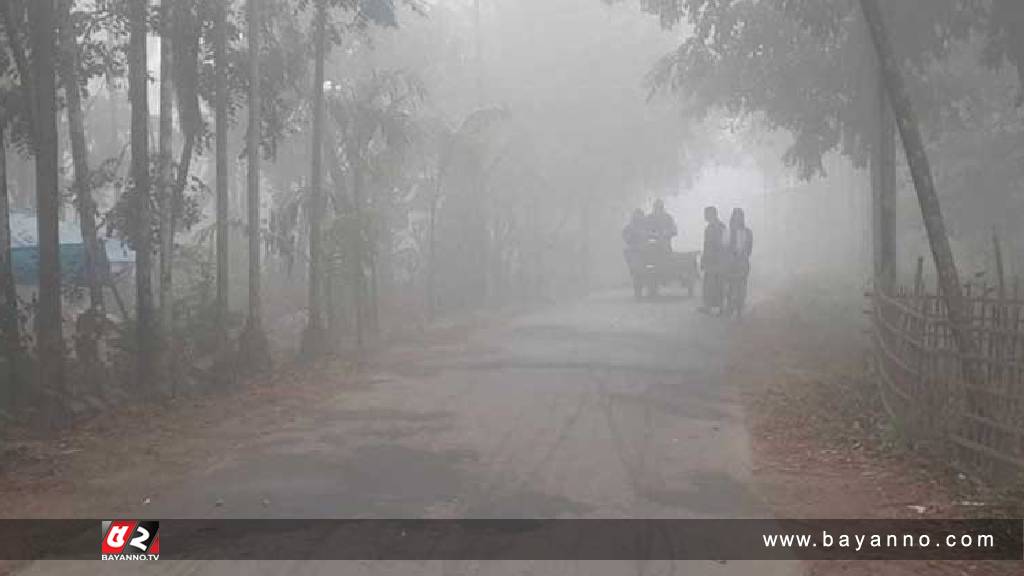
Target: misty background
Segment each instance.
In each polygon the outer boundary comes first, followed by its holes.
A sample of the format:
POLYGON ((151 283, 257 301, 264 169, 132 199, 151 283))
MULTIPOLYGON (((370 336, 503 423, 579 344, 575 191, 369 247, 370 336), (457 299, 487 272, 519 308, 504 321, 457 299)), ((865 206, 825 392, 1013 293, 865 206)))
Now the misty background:
MULTIPOLYGON (((685 13, 676 3, 581 0, 473 0, 327 3, 323 120, 314 121, 317 2, 265 1, 261 41, 261 163, 254 197, 245 138, 249 132, 247 3, 232 2, 227 12, 226 276, 218 280, 216 252, 215 59, 209 2, 185 2, 170 17, 175 56, 193 62, 167 73, 174 86, 167 120, 161 112, 162 32, 152 23, 147 34, 148 138, 155 182, 162 178, 158 140, 170 126, 168 174, 178 175, 186 155, 189 169, 170 204, 177 227, 167 242, 159 190, 154 184, 153 310, 169 310, 155 329, 184 366, 200 366, 156 379, 188 387, 218 371, 223 343, 241 338, 255 313, 275 355, 299 354, 311 324, 330 350, 355 350, 367 342, 421 329, 433 320, 488 308, 552 301, 628 285, 620 232, 632 210, 662 198, 679 225, 676 251, 700 250, 703 206, 716 205, 723 216, 741 206, 754 233, 752 304, 809 284, 856 308, 871 282, 873 250, 868 138, 856 126, 868 123, 873 55, 854 3, 828 1, 804 9, 738 1, 724 14, 756 23, 719 39, 702 28, 710 16, 685 13), (258 200, 261 302, 251 305, 248 205, 258 200), (322 127, 321 205, 311 205, 313 126, 322 127), (310 317, 310 258, 320 263, 319 311, 310 317), (316 215, 322 253, 311 257, 310 229, 316 215), (174 279, 162 281, 164 262, 174 279)), ((992 233, 1001 237, 1010 277, 1021 267, 1021 117, 1018 74, 1007 49, 998 54, 996 33, 985 35, 999 2, 976 9, 937 5, 915 24, 915 1, 887 7, 897 56, 906 66, 958 264, 966 279, 992 275, 992 233), (938 22, 948 31, 935 38, 919 28, 938 22)), ((113 324, 98 338, 104 383, 132 381, 133 309, 139 308, 132 178, 127 15, 118 3, 77 1, 61 5, 78 36, 84 127, 98 227, 115 281, 98 304, 113 324)), ((6 180, 15 249, 36 246, 37 171, 19 98, 16 43, 33 44, 10 13, 3 66, 8 129, 6 180)), ((895 238, 899 278, 907 283, 928 246, 901 147, 896 149, 895 238)), ((56 110, 62 245, 79 243, 70 119, 62 96, 56 110)), ((64 283, 61 335, 71 341, 90 305, 81 287, 64 283)), ((37 282, 18 277, 22 337, 32 340, 37 282)))

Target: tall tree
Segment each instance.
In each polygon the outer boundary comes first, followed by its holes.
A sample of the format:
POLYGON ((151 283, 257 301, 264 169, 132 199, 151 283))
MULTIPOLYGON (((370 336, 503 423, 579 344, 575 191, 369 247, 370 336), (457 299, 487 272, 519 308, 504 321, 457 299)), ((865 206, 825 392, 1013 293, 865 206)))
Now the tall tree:
MULTIPOLYGON (((309 322, 303 338, 303 349, 306 354, 315 356, 325 352, 325 343, 323 319, 324 309, 323 299, 329 292, 324 289, 323 218, 323 165, 324 77, 324 64, 332 43, 331 8, 341 9, 354 17, 347 25, 355 29, 362 29, 372 23, 383 26, 397 26, 394 8, 394 2, 390 0, 314 0, 313 20, 312 24, 314 41, 314 71, 312 97, 312 156, 308 208, 310 232, 309 239, 310 264, 309 273, 309 322)), ((357 197, 362 189, 356 175, 354 186, 357 197)), ((357 332, 361 335, 361 324, 358 320, 357 332)), ((362 317, 357 309, 357 318, 362 317)), ((360 209, 357 202, 356 211, 360 209)))
POLYGON ((152 270, 152 239, 151 224, 148 126, 149 118, 147 95, 147 24, 148 0, 130 0, 128 5, 129 35, 128 59, 129 75, 129 98, 131 106, 131 127, 130 131, 131 169, 133 200, 133 222, 136 265, 136 323, 138 352, 137 363, 137 381, 139 386, 151 386, 154 373, 155 337, 155 321, 153 310, 151 278, 152 270))
POLYGON ((416 130, 413 112, 422 100, 426 92, 416 75, 400 71, 374 71, 354 84, 342 85, 332 91, 327 101, 329 113, 335 124, 347 176, 347 188, 350 193, 351 213, 346 216, 350 242, 348 262, 353 276, 356 340, 361 345, 365 336, 374 336, 376 330, 377 286, 375 270, 378 251, 388 238, 387 208, 391 200, 387 197, 397 189, 416 130))
POLYGON ((310 255, 308 293, 309 321, 303 340, 303 350, 307 355, 316 356, 325 351, 324 345, 326 341, 322 317, 322 292, 323 285, 321 269, 323 263, 322 244, 322 177, 324 101, 324 69, 327 38, 327 0, 316 0, 316 8, 314 17, 315 69, 313 83, 312 151, 309 205, 310 238, 310 255))
POLYGON ((173 62, 174 56, 171 20, 174 9, 172 0, 161 0, 159 23, 160 41, 159 126, 157 159, 158 165, 159 213, 160 229, 159 292, 161 344, 162 357, 161 376, 168 376, 171 367, 170 340, 172 336, 173 308, 172 280, 174 235, 172 225, 174 187, 172 150, 173 126, 173 62))
POLYGON ((214 40, 215 78, 215 154, 216 174, 215 178, 216 212, 216 325, 219 332, 218 337, 222 349, 226 340, 225 324, 227 320, 229 271, 228 246, 229 238, 228 215, 229 192, 227 143, 228 129, 228 96, 227 27, 227 2, 215 2, 214 40))
POLYGON ((870 149, 870 171, 872 202, 872 221, 874 289, 892 292, 897 282, 896 207, 896 186, 895 123, 879 65, 878 72, 875 76, 876 92, 873 110, 875 124, 870 149))
MULTIPOLYGON (((171 81, 177 102, 178 122, 183 139, 176 167, 176 172, 170 171, 168 175, 169 193, 165 196, 168 202, 165 226, 161 226, 169 256, 164 275, 168 292, 168 298, 172 298, 172 279, 174 259, 174 239, 181 219, 187 227, 190 223, 185 210, 185 191, 189 181, 192 160, 196 149, 197 140, 204 127, 199 100, 200 95, 199 76, 199 56, 204 22, 201 17, 195 0, 170 3, 170 13, 168 19, 172 68, 171 81)), ((169 310, 165 311, 165 324, 169 326, 173 318, 173 300, 169 300, 169 310)))
POLYGON ((10 400, 14 401, 25 389, 25 352, 21 338, 21 329, 15 281, 13 273, 12 234, 10 227, 10 204, 6 153, 8 144, 15 144, 19 136, 30 143, 33 139, 32 130, 33 99, 31 95, 31 74, 21 34, 25 13, 23 4, 11 2, 0 3, 0 20, 8 49, 0 49, 0 170, 0 192, 2 196, 0 210, 0 253, 0 297, 3 301, 0 311, 0 326, 5 342, 5 352, 8 358, 11 388, 6 391, 10 400), (17 83, 10 81, 17 77, 17 83))
POLYGON ((10 210, 7 181, 6 146, 5 130, 7 112, 6 107, 0 107, 0 335, 4 342, 4 353, 8 364, 7 377, 11 387, 0 391, 0 400, 10 400, 13 396, 14 388, 20 384, 20 374, 19 365, 22 354, 17 303, 11 246, 10 210))
POLYGON ((269 359, 266 337, 261 324, 261 289, 260 240, 261 229, 260 214, 260 154, 262 125, 260 81, 260 59, 262 23, 262 0, 248 0, 248 33, 249 63, 248 124, 246 145, 247 163, 247 216, 249 273, 248 292, 248 315, 242 341, 242 357, 248 367, 265 367, 269 359))
POLYGON ((935 188, 930 165, 912 104, 901 72, 893 51, 887 29, 877 0, 859 0, 868 25, 881 68, 886 94, 892 106, 910 170, 933 257, 943 299, 947 308, 952 331, 958 348, 965 358, 970 358, 974 351, 973 340, 967 328, 970 321, 957 270, 947 233, 939 200, 935 188))
MULTIPOLYGON (((18 95, 21 102, 20 110, 28 127, 28 133, 34 130, 33 118, 35 111, 32 83, 32 76, 33 72, 30 68, 22 34, 25 12, 24 4, 19 0, 11 0, 4 2, 0 2, 0 20, 3 24, 10 53, 13 60, 18 79, 18 95)), ((29 134, 29 140, 33 138, 35 134, 29 134)), ((11 106, 5 106, 10 111, 11 106)))
MULTIPOLYGON (((79 47, 72 19, 72 0, 60 0, 60 46, 61 50, 60 73, 64 89, 74 176, 73 186, 75 203, 79 216, 84 249, 84 272, 93 312, 103 310, 104 257, 97 233, 96 208, 90 183, 91 178, 85 132, 79 69, 81 65, 79 47)), ((88 339, 91 345, 95 344, 93 337, 88 339)))
POLYGON ((56 25, 54 1, 49 0, 29 2, 31 38, 31 51, 34 139, 39 259, 39 297, 35 323, 38 346, 40 383, 44 390, 54 393, 58 401, 63 399, 64 357, 62 329, 61 275, 60 270, 58 225, 60 208, 58 138, 56 123, 55 40, 56 25))

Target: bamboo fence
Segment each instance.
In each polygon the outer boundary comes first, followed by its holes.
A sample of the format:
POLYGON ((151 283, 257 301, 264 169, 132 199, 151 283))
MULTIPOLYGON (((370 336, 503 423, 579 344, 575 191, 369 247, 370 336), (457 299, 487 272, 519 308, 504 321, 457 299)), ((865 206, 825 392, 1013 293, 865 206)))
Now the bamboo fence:
POLYGON ((890 293, 876 290, 871 296, 871 320, 875 362, 883 403, 891 419, 916 445, 933 449, 952 458, 957 466, 995 482, 1018 482, 1024 478, 1024 294, 1018 281, 1009 286, 1001 280, 992 285, 975 283, 964 286, 970 321, 965 331, 974 339, 974 355, 968 356, 960 353, 955 343, 943 300, 924 286, 920 260, 914 286, 894 288, 890 293))

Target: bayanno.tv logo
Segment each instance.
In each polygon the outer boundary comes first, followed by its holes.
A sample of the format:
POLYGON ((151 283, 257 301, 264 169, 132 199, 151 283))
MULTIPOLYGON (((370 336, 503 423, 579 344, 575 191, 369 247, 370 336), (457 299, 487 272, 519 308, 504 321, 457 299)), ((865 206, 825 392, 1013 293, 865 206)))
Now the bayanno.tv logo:
POLYGON ((159 521, 109 520, 102 521, 101 560, 158 560, 160 551, 159 521))

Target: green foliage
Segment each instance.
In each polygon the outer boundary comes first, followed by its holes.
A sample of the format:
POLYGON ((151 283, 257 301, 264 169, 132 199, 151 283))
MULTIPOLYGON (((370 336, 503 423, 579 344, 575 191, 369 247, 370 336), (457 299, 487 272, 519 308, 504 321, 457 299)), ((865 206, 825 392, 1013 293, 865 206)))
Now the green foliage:
MULTIPOLYGON (((978 58, 987 50, 988 39, 974 36, 971 41, 955 49, 945 61, 932 67, 928 75, 931 91, 948 99, 946 106, 939 108, 942 112, 929 119, 932 128, 928 146, 929 156, 933 159, 934 175, 944 206, 950 211, 953 236, 967 252, 964 256, 969 264, 968 271, 991 265, 991 236, 994 226, 1010 246, 1019 242, 1017 223, 1024 212, 1024 198, 1017 192, 1024 184, 1024 151, 1020 145, 1024 140, 1024 115, 1012 106, 1019 95, 1019 82, 1013 69, 1007 66, 994 70, 978 66, 978 58)), ((1008 257, 1017 259, 1010 267, 1018 270, 1019 256, 1011 251, 1008 257)))
POLYGON ((986 36, 986 45, 983 60, 989 67, 996 68, 1007 62, 1013 65, 1018 71, 1018 89, 1017 106, 1024 104, 1024 87, 1020 83, 1022 71, 1024 67, 1024 4, 1016 0, 990 0, 990 10, 987 17, 983 21, 981 27, 986 36))
MULTIPOLYGON (((355 82, 332 84, 325 95, 327 111, 337 131, 339 148, 347 171, 360 170, 369 188, 376 191, 384 191, 392 187, 396 180, 402 177, 402 170, 419 130, 415 114, 417 107, 425 97, 425 90, 421 81, 413 73, 387 70, 371 72, 368 77, 355 82)), ((367 201, 373 202, 373 197, 366 197, 367 201)))
MULTIPOLYGON (((117 201, 105 216, 106 236, 120 238, 124 243, 134 251, 139 242, 139 235, 146 231, 150 234, 151 244, 154 251, 159 248, 160 230, 161 222, 159 200, 156 195, 148 194, 150 221, 148 227, 140 226, 137 216, 138 192, 131 179, 115 177, 116 165, 109 162, 103 165, 94 175, 98 182, 105 183, 109 182, 117 192, 117 201)), ((174 218, 178 225, 177 230, 189 230, 202 219, 202 202, 212 194, 209 187, 200 177, 190 176, 186 181, 185 189, 172 205, 174 218)), ((156 182, 160 170, 159 159, 151 157, 150 168, 150 180, 156 182)))
MULTIPOLYGON (((304 130, 309 120, 303 107, 308 97, 314 48, 310 41, 316 16, 316 0, 290 0, 264 3, 263 27, 261 41, 261 117, 263 124, 261 132, 261 149, 268 159, 276 158, 280 142, 304 130)), ((327 31, 331 46, 340 44, 347 33, 366 31, 370 25, 397 26, 394 0, 324 0, 327 5, 327 31)), ((232 55, 238 62, 232 66, 232 85, 244 95, 248 81, 246 75, 248 54, 243 51, 232 55)), ((209 80, 203 84, 212 87, 212 57, 206 73, 209 80)), ((406 0, 405 4, 415 7, 419 4, 412 0, 406 0)))
POLYGON ((70 18, 79 54, 79 67, 77 76, 83 91, 86 91, 89 80, 100 77, 123 78, 127 70, 125 45, 110 42, 109 37, 127 35, 125 18, 117 3, 109 0, 99 0, 91 7, 72 0, 64 0, 72 3, 70 18))
MULTIPOLYGON (((770 127, 791 131, 795 141, 783 158, 806 179, 823 172, 822 155, 837 149, 861 165, 866 161, 868 116, 873 89, 874 60, 857 3, 846 0, 786 0, 774 3, 751 0, 645 0, 640 7, 661 17, 664 26, 674 26, 684 21, 694 31, 675 52, 662 59, 649 76, 653 91, 667 89, 677 94, 690 112, 700 117, 712 109, 723 109, 734 116, 761 112, 770 127)), ((949 0, 922 2, 900 0, 885 3, 885 14, 898 55, 908 71, 910 87, 915 94, 930 94, 923 86, 928 65, 947 56, 952 47, 979 29, 989 34, 986 62, 996 66, 1005 59, 1016 63, 1020 36, 1010 34, 1023 19, 1020 3, 949 0)), ((918 101, 922 117, 941 115, 948 102, 944 96, 918 101)))
POLYGON ((175 258, 176 283, 173 296, 175 312, 173 330, 175 338, 177 361, 186 366, 191 366, 209 357, 218 345, 217 339, 222 330, 230 334, 239 333, 246 317, 240 312, 229 313, 221 319, 216 312, 216 264, 211 250, 212 228, 207 233, 198 235, 194 244, 183 245, 176 251, 175 258))
POLYGON ((30 123, 31 113, 29 97, 25 90, 25 79, 21 74, 29 74, 29 62, 27 58, 29 39, 26 6, 22 1, 11 0, 0 7, 0 39, 3 43, 0 50, 0 120, 7 124, 6 132, 11 144, 23 154, 27 155, 32 152, 32 129, 30 123))

